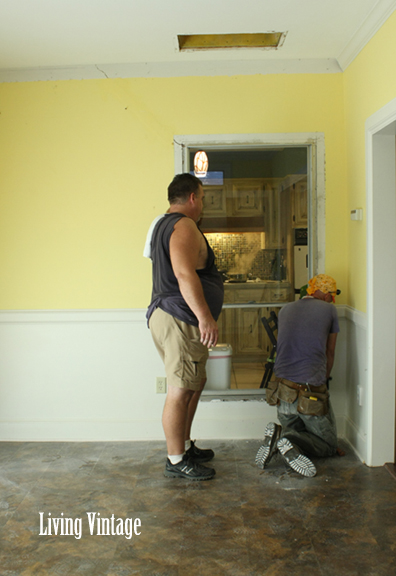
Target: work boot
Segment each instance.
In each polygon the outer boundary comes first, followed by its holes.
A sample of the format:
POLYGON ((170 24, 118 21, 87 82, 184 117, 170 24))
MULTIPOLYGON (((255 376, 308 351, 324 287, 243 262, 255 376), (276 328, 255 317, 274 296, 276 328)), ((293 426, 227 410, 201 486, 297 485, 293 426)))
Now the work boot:
POLYGON ((264 469, 278 449, 277 447, 277 443, 280 437, 281 430, 281 426, 271 421, 266 427, 264 434, 264 438, 262 446, 258 450, 255 461, 257 466, 262 469, 264 469))
POLYGON ((294 445, 286 438, 281 438, 277 443, 278 450, 284 460, 293 470, 302 475, 308 477, 312 477, 316 475, 316 469, 314 465, 308 457, 302 454, 298 448, 294 445))

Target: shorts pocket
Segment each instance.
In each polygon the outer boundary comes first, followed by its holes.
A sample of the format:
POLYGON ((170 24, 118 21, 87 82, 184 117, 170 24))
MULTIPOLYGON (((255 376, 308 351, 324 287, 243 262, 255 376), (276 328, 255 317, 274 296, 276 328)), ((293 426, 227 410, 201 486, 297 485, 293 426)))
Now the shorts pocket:
POLYGON ((209 353, 207 348, 200 341, 198 329, 192 326, 186 326, 185 332, 182 339, 179 352, 180 356, 180 360, 177 372, 176 374, 184 384, 188 386, 190 384, 196 387, 206 376, 206 363, 209 353))
POLYGON ((205 367, 206 365, 207 355, 204 351, 196 350, 188 352, 186 350, 183 355, 183 359, 181 368, 182 370, 181 379, 182 377, 183 382, 188 383, 197 384, 201 381, 206 377, 206 372, 205 367))

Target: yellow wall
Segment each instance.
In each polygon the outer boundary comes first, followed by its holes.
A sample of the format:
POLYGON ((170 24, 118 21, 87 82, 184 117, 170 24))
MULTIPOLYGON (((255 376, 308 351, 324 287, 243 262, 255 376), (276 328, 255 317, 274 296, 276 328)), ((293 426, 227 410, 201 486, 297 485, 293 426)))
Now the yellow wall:
MULTIPOLYGON (((361 52, 344 73, 345 110, 347 153, 348 212, 354 208, 363 208, 364 217, 362 222, 356 222, 348 221, 348 235, 349 255, 348 262, 349 304, 353 307, 362 311, 366 311, 366 225, 365 210, 366 206, 365 151, 365 123, 368 118, 390 101, 396 97, 396 79, 395 68, 396 46, 396 11, 361 52)), ((390 258, 394 258, 394 254, 390 254, 390 258)))
POLYGON ((347 292, 348 203, 346 181, 343 74, 327 74, 155 79, 127 79, 0 84, 0 309, 55 309, 146 308, 152 288, 150 262, 142 257, 145 234, 152 219, 166 208, 166 188, 174 173, 173 134, 324 132, 326 148, 326 272, 335 276, 344 293, 338 302, 346 302, 347 292))

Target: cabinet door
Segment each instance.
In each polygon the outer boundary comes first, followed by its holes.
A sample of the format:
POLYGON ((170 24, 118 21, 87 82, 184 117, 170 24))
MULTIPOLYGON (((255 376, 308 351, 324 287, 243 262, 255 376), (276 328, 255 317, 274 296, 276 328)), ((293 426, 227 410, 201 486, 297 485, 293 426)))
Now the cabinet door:
POLYGON ((268 249, 279 248, 279 216, 277 203, 278 199, 277 194, 277 186, 273 183, 266 183, 264 187, 264 193, 263 191, 265 212, 264 214, 265 220, 266 242, 266 248, 268 249))
POLYGON ((266 289, 263 287, 253 287, 252 288, 238 289, 236 288, 234 291, 234 303, 241 303, 245 304, 250 303, 258 303, 266 301, 267 293, 266 289))
POLYGON ((290 288, 284 287, 277 287, 279 288, 270 289, 269 294, 269 300, 272 302, 286 302, 290 300, 290 288))
POLYGON ((217 322, 219 331, 218 340, 218 344, 231 344, 233 352, 233 357, 236 352, 236 338, 237 324, 235 318, 235 309, 223 308, 217 322))
POLYGON ((308 215, 308 205, 307 182, 303 180, 294 184, 293 185, 293 224, 296 228, 300 227, 305 229, 307 227, 308 215))
POLYGON ((262 354, 262 342, 260 326, 261 322, 261 308, 240 308, 235 310, 236 314, 236 323, 237 327, 236 342, 236 353, 239 355, 258 355, 262 354))
POLYGON ((225 185, 216 185, 212 186, 207 186, 203 187, 204 191, 204 209, 203 211, 205 216, 226 216, 226 189, 225 185))
POLYGON ((282 249, 287 248, 287 238, 290 225, 290 191, 279 185, 273 184, 267 193, 269 196, 270 218, 269 227, 269 248, 282 249))
POLYGON ((280 189, 279 194, 279 203, 278 207, 279 213, 279 248, 287 248, 287 242, 288 234, 290 230, 291 226, 291 197, 289 189, 280 189))
POLYGON ((258 179, 233 179, 231 181, 233 201, 233 216, 257 216, 262 214, 262 197, 263 187, 262 180, 258 179))

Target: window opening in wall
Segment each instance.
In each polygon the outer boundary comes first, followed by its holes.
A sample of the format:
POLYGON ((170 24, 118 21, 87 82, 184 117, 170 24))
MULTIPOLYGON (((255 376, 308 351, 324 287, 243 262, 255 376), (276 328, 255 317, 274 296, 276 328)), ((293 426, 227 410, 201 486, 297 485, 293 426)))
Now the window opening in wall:
MULTIPOLYGON (((213 368, 230 367, 227 388, 235 391, 259 389, 272 345, 261 321, 262 316, 268 317, 272 309, 278 314, 280 306, 299 297, 299 289, 308 282, 310 269, 308 258, 309 249, 308 186, 308 146, 284 146, 254 149, 208 149, 188 147, 188 170, 193 173, 194 154, 201 149, 205 149, 209 162, 209 169, 206 176, 202 178, 205 195, 203 216, 199 224, 215 254, 218 268, 224 280, 225 296, 223 311, 219 319, 219 344, 227 345, 232 354, 212 355, 208 361, 208 379, 213 368)), ((216 388, 216 384, 208 381, 208 389, 216 388)), ((208 390, 207 394, 215 393, 208 390)))

